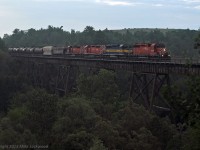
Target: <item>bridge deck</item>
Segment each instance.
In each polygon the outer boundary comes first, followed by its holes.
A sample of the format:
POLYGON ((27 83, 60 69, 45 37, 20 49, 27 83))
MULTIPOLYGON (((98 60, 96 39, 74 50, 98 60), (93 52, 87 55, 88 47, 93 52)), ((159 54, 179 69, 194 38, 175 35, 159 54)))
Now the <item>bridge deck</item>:
POLYGON ((189 64, 187 60, 184 60, 158 61, 140 60, 141 59, 136 60, 124 59, 108 58, 104 58, 96 57, 98 58, 86 57, 73 57, 53 56, 40 56, 20 55, 11 55, 16 59, 21 61, 25 61, 39 63, 49 63, 62 65, 73 66, 84 66, 94 68, 102 68, 114 70, 122 70, 140 73, 149 73, 170 74, 174 74, 195 75, 200 75, 200 63, 195 61, 195 62, 190 63, 189 64))

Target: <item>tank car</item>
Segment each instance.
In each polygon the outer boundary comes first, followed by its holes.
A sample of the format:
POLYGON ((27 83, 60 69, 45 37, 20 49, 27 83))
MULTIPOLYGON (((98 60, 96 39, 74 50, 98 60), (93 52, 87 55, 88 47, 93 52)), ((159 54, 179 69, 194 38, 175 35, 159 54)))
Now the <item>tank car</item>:
POLYGON ((28 47, 27 49, 26 47, 25 53, 28 54, 33 54, 34 48, 32 48, 28 47))
POLYGON ((33 48, 33 53, 36 55, 42 55, 43 53, 43 48, 42 48, 36 47, 38 48, 33 48))
POLYGON ((53 55, 61 55, 65 54, 65 49, 67 48, 63 47, 53 47, 52 52, 53 55))

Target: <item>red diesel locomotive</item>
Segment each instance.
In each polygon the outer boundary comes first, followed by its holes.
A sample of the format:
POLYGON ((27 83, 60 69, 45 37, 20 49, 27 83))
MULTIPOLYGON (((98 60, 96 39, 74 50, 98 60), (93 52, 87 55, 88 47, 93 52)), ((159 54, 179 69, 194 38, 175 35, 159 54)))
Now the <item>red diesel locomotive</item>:
POLYGON ((142 56, 153 56, 157 57, 155 56, 164 57, 168 57, 170 56, 169 53, 166 48, 164 44, 158 43, 142 43, 138 44, 135 44, 133 47, 132 53, 133 55, 142 56))

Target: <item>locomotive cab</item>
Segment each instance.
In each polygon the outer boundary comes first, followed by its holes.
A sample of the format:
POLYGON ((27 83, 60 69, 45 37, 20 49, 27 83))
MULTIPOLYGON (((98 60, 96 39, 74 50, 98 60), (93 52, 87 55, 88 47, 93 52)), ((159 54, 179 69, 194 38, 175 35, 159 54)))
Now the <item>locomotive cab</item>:
POLYGON ((155 52, 156 52, 158 56, 163 57, 170 57, 170 56, 164 44, 160 43, 156 43, 158 44, 155 44, 155 52))

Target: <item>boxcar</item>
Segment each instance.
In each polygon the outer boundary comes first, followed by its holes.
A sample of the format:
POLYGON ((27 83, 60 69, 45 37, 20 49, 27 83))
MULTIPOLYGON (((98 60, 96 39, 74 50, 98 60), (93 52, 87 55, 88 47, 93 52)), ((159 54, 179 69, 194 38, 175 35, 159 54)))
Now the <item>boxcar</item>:
POLYGON ((43 55, 52 55, 53 54, 52 49, 53 51, 53 46, 46 46, 42 48, 43 50, 43 55))

